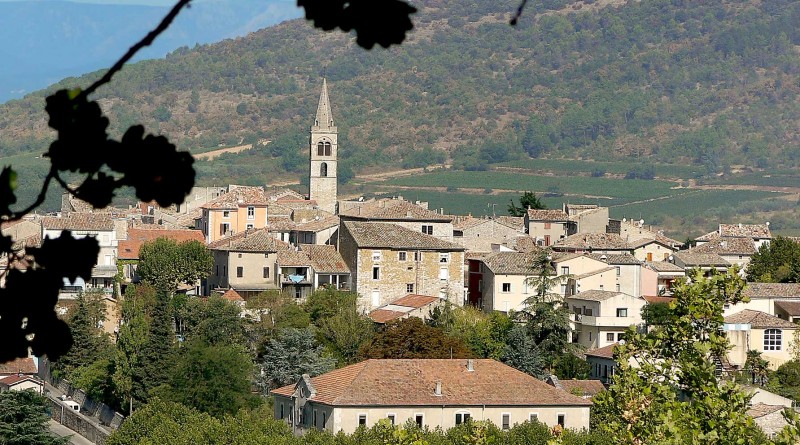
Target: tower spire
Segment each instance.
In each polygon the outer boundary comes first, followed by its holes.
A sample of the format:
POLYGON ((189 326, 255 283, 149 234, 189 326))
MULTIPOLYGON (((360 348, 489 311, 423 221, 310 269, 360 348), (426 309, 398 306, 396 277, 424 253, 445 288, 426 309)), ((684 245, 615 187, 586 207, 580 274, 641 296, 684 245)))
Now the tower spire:
POLYGON ((335 127, 332 116, 328 94, 327 83, 324 77, 316 115, 315 126, 314 124, 315 129, 327 130, 335 127))

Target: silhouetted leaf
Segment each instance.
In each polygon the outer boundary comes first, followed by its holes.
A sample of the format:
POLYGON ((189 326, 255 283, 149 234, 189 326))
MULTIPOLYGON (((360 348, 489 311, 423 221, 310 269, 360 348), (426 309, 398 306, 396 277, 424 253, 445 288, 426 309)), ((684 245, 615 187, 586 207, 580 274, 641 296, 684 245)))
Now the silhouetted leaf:
POLYGON ((10 167, 5 167, 0 175, 0 215, 10 215, 9 205, 16 203, 16 197, 13 193, 17 186, 17 175, 15 171, 10 167))
POLYGON ((73 238, 70 231, 64 230, 59 237, 54 239, 44 238, 41 248, 29 248, 28 253, 35 257, 36 264, 59 275, 59 277, 66 277, 73 282, 78 276, 86 280, 91 279, 91 271, 96 263, 99 252, 99 243, 94 237, 86 237, 79 239, 73 238), (65 252, 69 252, 69 258, 65 258, 65 252))
POLYGON ((109 122, 96 102, 87 100, 74 91, 60 90, 45 99, 47 104, 45 108, 50 117, 47 124, 58 131, 58 139, 52 143, 47 155, 58 170, 80 171, 86 173, 92 173, 97 171, 105 161, 107 150, 107 129, 109 122))
POLYGON ((306 18, 314 22, 314 26, 329 31, 338 27, 345 32, 355 30, 357 35, 356 43, 360 46, 370 50, 376 43, 385 48, 393 44, 400 44, 405 38, 406 32, 413 28, 413 24, 410 19, 410 15, 416 12, 416 8, 401 0, 298 0, 298 5, 306 10, 306 18))
POLYGON ((103 208, 111 204, 116 187, 116 182, 115 178, 100 172, 96 178, 87 178, 76 191, 76 197, 90 204, 95 208, 103 208))

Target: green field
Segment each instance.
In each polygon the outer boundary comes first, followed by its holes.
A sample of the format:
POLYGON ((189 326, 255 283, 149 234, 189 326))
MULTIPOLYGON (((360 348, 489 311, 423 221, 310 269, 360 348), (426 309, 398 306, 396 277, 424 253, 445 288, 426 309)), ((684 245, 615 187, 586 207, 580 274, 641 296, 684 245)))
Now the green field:
POLYGON ((714 184, 749 185, 753 185, 777 187, 800 187, 800 177, 796 175, 786 174, 754 173, 744 175, 706 181, 707 184, 714 184))
MULTIPOLYGON (((520 168, 533 171, 544 171, 570 173, 580 173, 589 174, 596 170, 602 170, 609 174, 622 175, 626 174, 636 165, 631 162, 616 162, 558 159, 527 159, 496 164, 494 166, 520 168)), ((687 166, 667 164, 649 164, 645 162, 641 164, 654 165, 656 177, 665 178, 684 179, 693 178, 706 173, 705 167, 692 165, 687 166)))
POLYGON ((643 203, 622 204, 610 207, 610 216, 617 218, 626 217, 636 219, 643 218, 647 219, 650 215, 667 215, 673 217, 691 217, 706 214, 710 211, 722 209, 734 212, 736 208, 747 202, 757 202, 780 197, 781 194, 770 192, 746 190, 690 190, 683 194, 659 200, 643 203))
POLYGON ((450 187, 526 191, 533 191, 540 194, 551 192, 564 194, 585 196, 593 200, 600 200, 606 205, 611 205, 634 201, 650 199, 673 194, 672 188, 675 184, 667 181, 649 180, 631 180, 604 178, 595 178, 582 176, 560 177, 540 176, 507 172, 489 171, 468 172, 462 171, 445 171, 394 179, 381 184, 414 187, 450 187))

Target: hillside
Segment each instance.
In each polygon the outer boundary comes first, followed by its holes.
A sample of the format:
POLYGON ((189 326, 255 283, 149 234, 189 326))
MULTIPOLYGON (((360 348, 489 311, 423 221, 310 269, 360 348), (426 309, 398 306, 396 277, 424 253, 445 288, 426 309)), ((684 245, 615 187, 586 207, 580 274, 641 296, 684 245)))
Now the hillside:
MULTIPOLYGON (((127 68, 97 95, 111 118, 114 133, 136 122, 167 135, 182 148, 198 152, 270 139, 268 146, 198 163, 201 183, 262 183, 302 172, 307 167, 302 149, 315 108, 321 75, 328 77, 334 114, 339 128, 344 168, 359 170, 400 165, 412 167, 450 158, 456 168, 481 169, 487 164, 531 156, 618 160, 700 166, 704 173, 727 172, 731 166, 794 169, 800 165, 800 137, 798 133, 800 52, 800 3, 786 0, 694 2, 676 0, 572 2, 561 0, 531 0, 518 28, 508 27, 506 15, 517 6, 515 1, 423 0, 415 17, 416 28, 406 43, 390 50, 363 51, 342 33, 321 33, 302 20, 289 21, 234 40, 177 51, 160 60, 141 62, 127 68)), ((50 136, 43 112, 43 92, 0 106, 0 156, 44 151, 50 136)), ((87 85, 98 73, 62 82, 61 86, 87 85)))

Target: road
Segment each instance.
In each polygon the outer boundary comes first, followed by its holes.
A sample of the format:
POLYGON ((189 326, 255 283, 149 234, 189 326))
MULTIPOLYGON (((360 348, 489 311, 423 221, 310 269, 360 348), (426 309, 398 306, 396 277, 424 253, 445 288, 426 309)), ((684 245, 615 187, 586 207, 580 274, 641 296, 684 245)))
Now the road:
POLYGON ((60 437, 71 436, 69 443, 73 445, 94 445, 92 442, 81 436, 74 431, 66 427, 51 419, 48 422, 48 427, 51 432, 56 435, 60 437))

